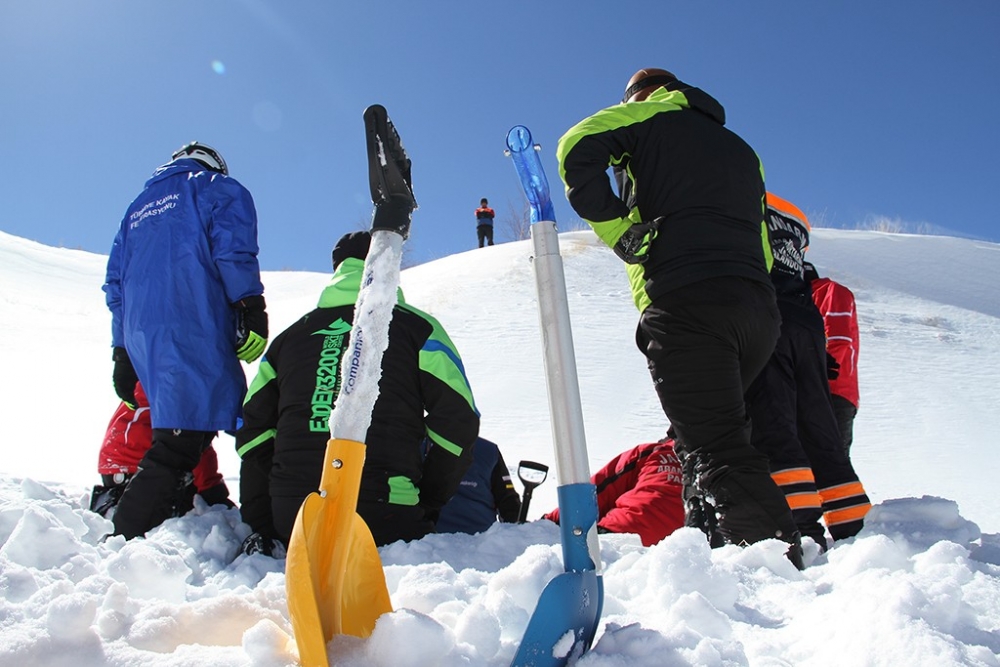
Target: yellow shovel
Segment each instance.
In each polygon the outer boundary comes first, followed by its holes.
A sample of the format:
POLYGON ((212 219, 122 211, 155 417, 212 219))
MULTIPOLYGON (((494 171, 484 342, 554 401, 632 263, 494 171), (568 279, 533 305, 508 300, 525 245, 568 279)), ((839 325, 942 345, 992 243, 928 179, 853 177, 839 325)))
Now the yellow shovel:
POLYGON ((318 493, 311 493, 301 505, 290 539, 286 562, 286 589, 289 615, 303 667, 329 667, 326 645, 338 633, 368 638, 381 614, 392 611, 379 554, 369 528, 356 511, 366 447, 362 442, 367 433, 378 392, 382 356, 388 346, 388 331, 398 288, 403 241, 407 237, 412 210, 417 207, 410 184, 410 162, 384 108, 375 104, 364 111, 372 201, 375 206, 371 244, 355 309, 350 345, 342 361, 340 389, 330 421, 332 436, 327 445, 318 493))
POLYGON ((344 634, 365 637, 370 635, 379 616, 392 610, 381 561, 370 531, 356 511, 357 500, 366 445, 349 440, 330 439, 327 446, 319 493, 310 494, 301 507, 294 526, 286 561, 286 588, 290 618, 302 665, 306 667, 328 667, 326 642, 335 635, 344 634))

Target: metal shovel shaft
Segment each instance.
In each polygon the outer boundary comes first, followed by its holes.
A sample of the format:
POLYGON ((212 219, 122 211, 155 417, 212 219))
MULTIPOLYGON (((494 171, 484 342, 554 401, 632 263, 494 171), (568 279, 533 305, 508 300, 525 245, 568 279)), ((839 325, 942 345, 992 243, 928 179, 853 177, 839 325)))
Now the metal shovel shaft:
POLYGON ((589 466, 572 334, 566 295, 566 286, 562 259, 559 253, 558 240, 554 222, 542 221, 532 224, 531 230, 534 252, 535 271, 543 344, 543 354, 553 435, 555 443, 557 481, 561 485, 590 482, 589 466))

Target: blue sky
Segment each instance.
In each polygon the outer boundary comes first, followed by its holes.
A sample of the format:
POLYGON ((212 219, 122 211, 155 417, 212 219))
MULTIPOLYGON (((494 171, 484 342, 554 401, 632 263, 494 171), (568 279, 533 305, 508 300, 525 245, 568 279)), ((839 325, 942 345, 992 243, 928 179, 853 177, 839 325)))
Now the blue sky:
POLYGON ((411 156, 418 203, 407 261, 418 263, 475 247, 474 209, 485 195, 503 220, 523 206, 516 175, 502 148, 509 127, 524 123, 543 147, 542 159, 555 192, 556 216, 564 229, 579 223, 562 194, 553 152, 559 136, 579 119, 618 100, 629 76, 640 67, 664 67, 716 97, 727 110, 728 126, 749 141, 763 158, 769 189, 797 204, 818 223, 846 228, 881 217, 917 229, 1000 241, 995 193, 1000 185, 1000 38, 1000 4, 994 0, 801 2, 528 2, 388 1, 287 2, 256 0, 177 0, 170 2, 37 1, 0 3, 0 230, 45 243, 106 253, 126 207, 150 173, 180 145, 195 138, 218 148, 257 202, 262 268, 327 271, 331 246, 342 233, 366 226, 370 214, 361 112, 372 102, 386 106, 411 156))

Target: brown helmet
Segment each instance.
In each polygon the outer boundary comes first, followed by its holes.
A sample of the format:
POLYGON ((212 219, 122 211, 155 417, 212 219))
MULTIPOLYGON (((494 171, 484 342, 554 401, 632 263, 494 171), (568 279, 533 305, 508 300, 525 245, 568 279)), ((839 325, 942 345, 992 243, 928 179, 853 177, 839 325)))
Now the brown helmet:
POLYGON ((626 87, 622 102, 635 102, 645 100, 652 92, 666 84, 678 81, 676 76, 667 70, 656 68, 645 68, 637 71, 630 79, 626 87))

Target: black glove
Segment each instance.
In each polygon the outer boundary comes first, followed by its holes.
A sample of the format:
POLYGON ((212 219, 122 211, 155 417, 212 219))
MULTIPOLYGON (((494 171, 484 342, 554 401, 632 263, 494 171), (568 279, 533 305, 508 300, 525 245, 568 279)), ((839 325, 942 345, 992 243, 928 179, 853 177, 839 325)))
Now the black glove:
POLYGON ((387 200, 383 200, 375 204, 373 219, 371 227, 373 231, 380 230, 393 231, 402 235, 404 239, 408 236, 408 232, 415 203, 410 195, 394 195, 387 200))
POLYGON ((657 230, 663 217, 651 221, 633 224, 625 231, 613 247, 615 254, 627 264, 637 264, 644 263, 648 258, 648 252, 652 243, 656 236, 657 230))
POLYGON ((382 105, 372 105, 364 111, 368 155, 370 188, 374 210, 372 230, 393 231, 407 239, 412 213, 417 207, 412 187, 411 170, 412 164, 388 115, 382 105))
POLYGON ((271 557, 280 557, 285 550, 282 544, 277 540, 266 537, 260 533, 254 532, 247 537, 240 546, 240 553, 247 555, 262 554, 271 557))
POLYGON ((92 492, 89 509, 109 519, 109 514, 117 505, 126 487, 126 483, 125 482, 107 487, 100 485, 95 485, 92 492))
POLYGON ((259 295, 244 298, 231 306, 239 311, 239 320, 237 329, 236 352, 238 359, 247 362, 253 362, 263 354, 267 343, 268 335, 268 319, 264 297, 259 295))
POLYGON ((435 524, 438 522, 440 513, 440 508, 436 509, 428 509, 427 507, 421 506, 424 512, 424 518, 435 524))
POLYGON ((840 365, 832 355, 827 351, 827 372, 828 380, 834 380, 838 378, 840 365))
POLYGON ((135 389, 138 379, 137 375, 131 362, 127 350, 123 347, 114 347, 112 358, 114 362, 113 381, 115 392, 121 400, 134 410, 136 406, 135 389))
POLYGON ((207 489, 197 492, 208 505, 223 505, 230 509, 235 508, 235 503, 229 497, 229 491, 227 486, 224 481, 207 489))

